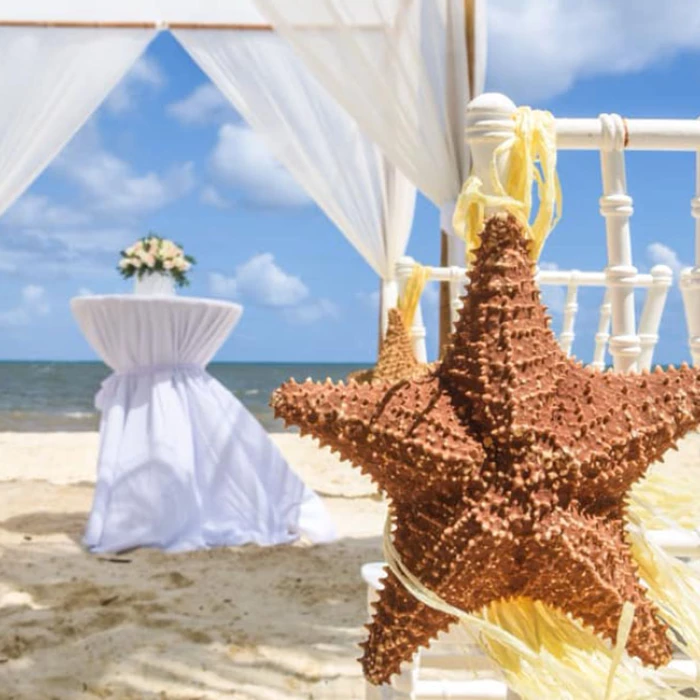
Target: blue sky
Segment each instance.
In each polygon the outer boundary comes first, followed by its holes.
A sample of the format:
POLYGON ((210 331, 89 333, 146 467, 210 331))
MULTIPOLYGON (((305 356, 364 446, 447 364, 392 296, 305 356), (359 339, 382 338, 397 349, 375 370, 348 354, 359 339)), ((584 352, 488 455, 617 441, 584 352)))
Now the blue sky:
MULTIPOLYGON (((202 296, 235 296, 246 306, 242 321, 219 353, 218 360, 273 361, 372 361, 377 343, 376 276, 345 239, 275 162, 175 41, 166 32, 155 39, 139 63, 58 158, 0 220, 0 359, 91 359, 95 357, 70 316, 69 299, 77 294, 129 292, 132 284, 121 281, 114 270, 118 249, 151 230, 178 241, 198 259, 187 294, 202 296)), ((629 117, 694 117, 700 114, 700 52, 693 52, 680 19, 675 28, 636 25, 609 42, 606 34, 581 36, 544 32, 539 43, 504 15, 510 0, 499 0, 490 19, 490 66, 486 88, 506 91, 517 102, 551 110, 558 116, 595 116, 602 112, 618 112, 629 117)), ((689 154, 646 154, 628 153, 628 188, 636 202, 632 228, 635 263, 642 270, 662 261, 676 268, 692 263, 694 230, 689 207, 694 188, 694 158, 689 154)), ((605 228, 597 209, 600 192, 599 162, 596 153, 561 153, 560 172, 564 193, 564 218, 548 241, 542 259, 561 268, 602 269, 605 261, 605 228)), ((656 360, 667 363, 688 359, 686 326, 678 287, 669 296, 656 360)), ((427 264, 437 264, 439 255, 438 213, 428 201, 419 196, 408 254, 427 264)), ((585 361, 590 358, 600 292, 581 295, 575 350, 585 361)), ((435 294, 428 294, 425 306, 430 353, 434 353, 436 323, 435 294)), ((561 304, 561 294, 548 296, 555 309, 561 304)), ((571 19, 560 12, 563 27, 571 19)))

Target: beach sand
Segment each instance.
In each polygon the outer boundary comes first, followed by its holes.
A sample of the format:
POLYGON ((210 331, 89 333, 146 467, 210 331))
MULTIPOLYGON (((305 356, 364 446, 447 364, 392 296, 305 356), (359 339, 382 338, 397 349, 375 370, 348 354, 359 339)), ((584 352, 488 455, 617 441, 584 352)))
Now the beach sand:
POLYGON ((273 436, 299 475, 322 496, 340 532, 338 542, 321 546, 298 545, 270 548, 247 547, 174 554, 139 549, 117 558, 87 554, 79 544, 91 503, 98 441, 96 434, 0 434, 0 439, 0 604, 0 699, 42 700, 56 698, 249 698, 274 700, 285 698, 363 698, 364 688, 358 658, 366 614, 366 588, 360 577, 361 564, 380 559, 384 507, 369 479, 309 441, 288 433, 273 436))
MULTIPOLYGON (((381 559, 381 535, 385 509, 368 479, 307 439, 284 433, 273 436, 293 467, 308 484, 319 492, 334 518, 340 537, 334 545, 223 549, 173 555, 142 549, 117 558, 89 555, 79 544, 91 503, 98 440, 96 434, 0 434, 0 700, 42 700, 70 698, 166 699, 239 698, 262 700, 293 699, 363 699, 364 686, 357 658, 366 615, 366 588, 360 577, 361 564, 381 559)), ((700 436, 691 435, 666 461, 679 468, 699 464, 700 436)))

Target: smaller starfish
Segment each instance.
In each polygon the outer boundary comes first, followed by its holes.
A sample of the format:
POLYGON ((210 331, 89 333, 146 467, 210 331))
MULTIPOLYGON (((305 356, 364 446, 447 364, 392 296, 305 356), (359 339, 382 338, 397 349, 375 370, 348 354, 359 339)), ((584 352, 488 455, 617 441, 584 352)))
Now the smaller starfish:
MULTIPOLYGON (((664 665, 672 658, 667 630, 641 584, 624 533, 624 515, 628 490, 677 439, 700 424, 700 373, 687 367, 634 375, 596 373, 567 357, 556 342, 540 298, 523 230, 513 217, 495 216, 487 222, 476 257, 460 317, 443 361, 428 376, 404 381, 341 385, 287 382, 272 395, 274 414, 310 433, 368 473, 391 500, 395 516, 394 544, 405 565, 425 586, 453 606, 471 613, 495 601, 519 597, 534 599, 572 614, 605 638, 614 642, 624 602, 632 601, 636 611, 626 649, 647 664, 664 665)), ((385 683, 413 653, 456 620, 417 601, 390 572, 377 604, 362 660, 365 675, 372 683, 385 683)))
POLYGON ((430 366, 417 361, 413 352, 410 338, 401 313, 398 309, 393 308, 388 311, 388 325, 386 335, 381 346, 377 362, 374 368, 352 372, 346 379, 363 383, 377 381, 387 381, 396 382, 401 380, 426 375, 430 370, 430 366))

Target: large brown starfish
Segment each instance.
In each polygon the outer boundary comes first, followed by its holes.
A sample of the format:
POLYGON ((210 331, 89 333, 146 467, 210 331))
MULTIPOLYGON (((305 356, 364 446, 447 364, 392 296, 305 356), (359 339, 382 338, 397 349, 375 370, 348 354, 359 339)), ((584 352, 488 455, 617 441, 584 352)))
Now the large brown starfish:
MULTIPOLYGON (((523 231, 512 217, 496 216, 487 223, 476 257, 460 319, 444 359, 429 377, 394 384, 338 385, 288 382, 274 393, 275 414, 311 433, 369 474, 391 500, 395 516, 394 544, 407 568, 442 599, 468 612, 493 602, 518 596, 539 600, 572 614, 607 639, 614 641, 623 603, 632 601, 636 613, 626 649, 647 663, 660 666, 670 660, 671 649, 664 626, 639 581, 623 531, 624 500, 631 486, 677 439, 700 423, 700 382, 698 372, 687 367, 632 375, 593 372, 563 354, 553 335, 534 278, 523 231)), ((412 654, 455 620, 418 602, 390 572, 376 608, 362 660, 366 678, 375 683, 386 682, 412 654)))

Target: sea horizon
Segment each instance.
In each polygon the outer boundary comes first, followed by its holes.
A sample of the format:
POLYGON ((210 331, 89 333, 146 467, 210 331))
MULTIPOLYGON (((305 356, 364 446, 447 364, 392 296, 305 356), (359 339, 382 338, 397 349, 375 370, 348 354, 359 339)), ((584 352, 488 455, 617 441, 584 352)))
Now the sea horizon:
MULTIPOLYGON (((100 360, 0 360, 0 432, 90 432, 99 430, 100 415, 94 405, 94 398, 104 380, 111 374, 111 370, 100 360)), ((328 377, 335 381, 343 379, 352 371, 368 367, 372 363, 350 362, 284 362, 235 360, 237 361, 214 361, 208 365, 208 372, 224 385, 260 422, 268 432, 285 432, 284 424, 274 418, 268 401, 273 390, 289 378, 322 380, 328 377)))

